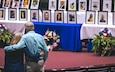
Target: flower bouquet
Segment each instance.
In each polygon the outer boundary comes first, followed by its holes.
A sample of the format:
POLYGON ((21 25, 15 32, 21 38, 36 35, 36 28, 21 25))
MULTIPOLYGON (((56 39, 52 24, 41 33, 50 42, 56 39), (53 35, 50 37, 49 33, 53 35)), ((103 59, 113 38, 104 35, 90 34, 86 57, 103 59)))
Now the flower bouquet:
POLYGON ((44 37, 49 50, 57 50, 59 47, 60 40, 60 36, 54 31, 50 31, 48 28, 47 31, 45 33, 44 37))
POLYGON ((107 54, 107 55, 110 55, 112 47, 114 47, 115 45, 115 37, 112 36, 111 30, 107 29, 109 28, 103 28, 105 29, 100 29, 102 30, 98 33, 100 34, 95 34, 95 36, 97 37, 93 38, 92 43, 92 47, 93 45, 92 50, 95 52, 93 53, 97 53, 98 51, 99 55, 103 56, 107 54), (107 53, 108 50, 108 54, 107 53))
MULTIPOLYGON (((5 44, 9 43, 11 38, 12 38, 12 34, 10 33, 5 25, 0 23, 0 42, 1 40, 0 44, 1 45, 3 45, 1 43, 7 43, 5 44)), ((2 46, 0 46, 1 48, 2 46)))

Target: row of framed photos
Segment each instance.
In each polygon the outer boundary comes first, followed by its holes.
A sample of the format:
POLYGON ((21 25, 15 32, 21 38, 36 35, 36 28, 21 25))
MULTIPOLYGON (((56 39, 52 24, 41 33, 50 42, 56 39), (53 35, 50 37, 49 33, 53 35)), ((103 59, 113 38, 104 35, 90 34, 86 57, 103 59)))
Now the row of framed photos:
MULTIPOLYGON (((49 0, 48 7, 49 10, 66 10, 68 7, 68 10, 76 10, 78 7, 78 11, 95 10, 93 11, 97 10, 100 11, 100 7, 101 5, 103 9, 101 10, 106 11, 111 11, 112 7, 112 2, 114 1, 114 9, 115 7, 115 0, 53 0, 49 0), (90 7, 89 8, 89 9, 86 8, 90 7)), ((40 0, 0 0, 0 5, 4 8, 29 8, 30 6, 30 9, 38 9, 39 7, 40 0)))
MULTIPOLYGON (((50 18, 52 17, 51 14, 52 16, 51 11, 52 10, 43 10, 42 13, 42 21, 45 22, 51 22, 51 19, 55 19, 53 20, 57 23, 63 23, 64 21, 64 17, 65 19, 64 15, 64 11, 62 10, 56 10, 54 16, 54 18, 50 18)), ((96 11, 86 11, 85 20, 86 24, 95 24, 96 20, 96 11)), ((98 24, 106 24, 104 25, 108 24, 108 11, 98 11, 98 24)), ((77 12, 75 11, 67 11, 67 22, 70 23, 76 24, 77 22, 77 12)), ((37 22, 39 21, 39 10, 33 9, 31 9, 30 12, 30 21, 37 22)), ((19 20, 22 21, 27 21, 29 16, 28 14, 28 10, 26 9, 22 9, 24 8, 20 9, 19 10, 19 20)), ((8 20, 17 20, 17 9, 8 9, 8 20)), ((1 8, 3 9, 0 9, 0 20, 5 20, 5 16, 6 14, 5 9, 1 8)), ((113 24, 115 25, 115 19, 114 21, 115 17, 115 12, 113 12, 113 22, 114 20, 113 24)))
POLYGON ((30 7, 28 6, 32 6, 30 8, 32 9, 38 9, 39 4, 39 0, 0 0, 0 4, 1 8, 28 8, 30 7))

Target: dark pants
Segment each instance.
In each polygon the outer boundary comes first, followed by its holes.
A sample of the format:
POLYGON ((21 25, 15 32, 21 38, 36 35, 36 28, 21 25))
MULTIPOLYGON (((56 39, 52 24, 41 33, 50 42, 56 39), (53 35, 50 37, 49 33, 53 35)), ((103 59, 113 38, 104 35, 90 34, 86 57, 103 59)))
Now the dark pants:
POLYGON ((30 61, 27 61, 26 64, 26 72, 43 72, 42 67, 43 69, 44 61, 43 60, 39 60, 38 63, 30 61))

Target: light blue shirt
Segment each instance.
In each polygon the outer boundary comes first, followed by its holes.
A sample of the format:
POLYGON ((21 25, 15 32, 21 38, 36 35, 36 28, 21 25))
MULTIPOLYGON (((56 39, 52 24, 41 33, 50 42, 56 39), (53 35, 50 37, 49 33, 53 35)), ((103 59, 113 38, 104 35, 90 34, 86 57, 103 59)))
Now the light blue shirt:
POLYGON ((32 54, 41 53, 39 52, 44 51, 44 59, 43 57, 44 61, 46 60, 48 56, 48 52, 47 45, 46 44, 43 36, 34 32, 35 31, 29 31, 27 34, 23 35, 20 41, 16 44, 8 46, 5 46, 4 50, 5 48, 5 51, 14 51, 18 49, 23 49, 21 48, 27 47, 32 54))

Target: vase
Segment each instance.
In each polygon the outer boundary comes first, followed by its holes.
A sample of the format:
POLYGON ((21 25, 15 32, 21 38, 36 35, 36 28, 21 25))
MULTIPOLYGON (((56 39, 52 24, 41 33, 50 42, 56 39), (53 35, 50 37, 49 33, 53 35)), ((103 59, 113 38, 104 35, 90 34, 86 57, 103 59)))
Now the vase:
POLYGON ((7 44, 4 42, 0 40, 0 48, 4 48, 7 44))

